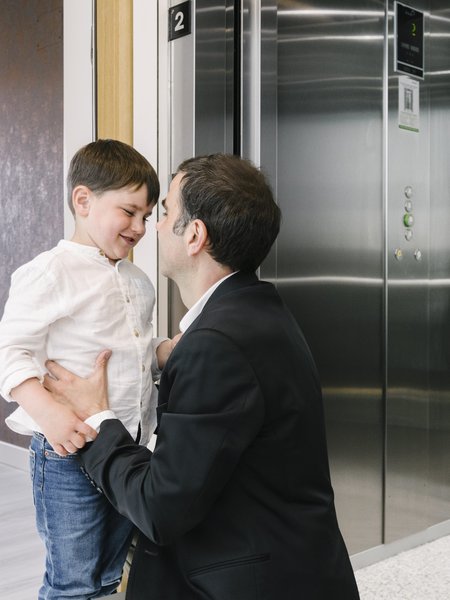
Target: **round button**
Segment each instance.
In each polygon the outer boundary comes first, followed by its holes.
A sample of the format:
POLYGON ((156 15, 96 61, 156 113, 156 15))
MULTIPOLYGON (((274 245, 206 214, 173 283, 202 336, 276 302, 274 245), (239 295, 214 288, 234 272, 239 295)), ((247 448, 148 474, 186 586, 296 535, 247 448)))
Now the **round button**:
POLYGON ((135 337, 139 337, 139 335, 140 335, 138 330, 136 329, 134 329, 133 332, 135 336, 135 337))
POLYGON ((407 198, 411 198, 413 194, 413 190, 412 186, 409 185, 404 188, 404 194, 407 198))
POLYGON ((422 253, 420 249, 416 249, 414 252, 414 256, 417 261, 421 261, 423 256, 422 257, 422 253))
POLYGON ((403 216, 403 222, 406 227, 410 227, 414 225, 414 217, 412 214, 408 213, 403 216))
POLYGON ((413 233, 411 229, 407 229, 405 232, 405 238, 408 242, 409 241, 412 239, 413 235, 413 233))
POLYGON ((400 248, 396 248, 394 252, 395 258, 400 261, 401 260, 403 259, 403 252, 400 248))
POLYGON ((405 211, 409 212, 408 213, 412 211, 412 201, 410 200, 406 200, 404 205, 405 211))

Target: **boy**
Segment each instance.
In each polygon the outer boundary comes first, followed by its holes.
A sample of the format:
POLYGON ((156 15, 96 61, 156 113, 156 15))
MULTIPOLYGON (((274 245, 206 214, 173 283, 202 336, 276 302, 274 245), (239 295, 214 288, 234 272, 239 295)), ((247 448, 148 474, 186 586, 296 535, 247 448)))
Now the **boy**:
POLYGON ((80 469, 74 453, 87 442, 92 431, 71 409, 55 402, 41 384, 47 358, 55 359, 80 375, 89 374, 95 356, 104 347, 112 350, 108 388, 116 412, 134 439, 146 445, 156 423, 156 393, 153 383, 172 348, 172 340, 153 340, 151 322, 155 296, 154 288, 145 274, 126 258, 145 233, 145 223, 158 199, 159 183, 152 166, 132 147, 116 140, 97 140, 80 149, 71 160, 68 176, 68 201, 75 218, 75 233, 70 241, 62 240, 51 250, 40 254, 13 274, 9 297, 0 326, 0 393, 9 401, 16 401, 20 406, 7 420, 8 427, 19 433, 31 435, 30 460, 37 528, 46 546, 46 571, 38 599, 74 598, 81 600, 106 596, 118 587, 132 531, 131 523, 115 511, 80 469))

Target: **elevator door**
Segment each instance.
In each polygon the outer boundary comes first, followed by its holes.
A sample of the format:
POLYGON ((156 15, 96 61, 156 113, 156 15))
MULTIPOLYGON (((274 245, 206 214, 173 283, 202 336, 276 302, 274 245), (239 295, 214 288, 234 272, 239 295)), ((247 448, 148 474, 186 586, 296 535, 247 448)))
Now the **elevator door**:
POLYGON ((273 278, 304 332, 318 365, 323 388, 332 478, 341 529, 352 553, 380 544, 382 540, 383 488, 383 274, 382 97, 384 12, 376 1, 356 2, 341 0, 333 2, 313 2, 313 10, 302 9, 303 3, 277 2, 277 196, 283 215, 283 222, 276 249, 275 274, 272 263, 262 268, 262 276, 273 278))
MULTIPOLYGON (((399 100, 404 76, 393 69, 394 3, 390 0, 315 0, 307 4, 294 0, 196 0, 193 35, 173 43, 172 119, 172 159, 209 152, 238 150, 260 163, 270 178, 283 214, 282 229, 272 252, 261 267, 261 277, 273 281, 303 330, 319 368, 323 390, 331 471, 340 526, 352 554, 405 537, 447 520, 450 513, 448 488, 450 456, 450 314, 450 177, 447 163, 450 152, 450 11, 443 0, 416 0, 415 7, 424 13, 425 74, 418 82, 420 123, 418 132, 399 128, 399 100), (413 214, 414 224, 405 226, 405 214, 413 214), (254 28, 259 26, 260 44, 255 43, 254 28), (184 67, 176 76, 177 64, 184 67)), ((172 308, 181 308, 173 321, 174 329, 184 308, 173 298, 172 308)))
POLYGON ((413 4, 424 16, 424 79, 412 77, 394 70, 394 1, 319 0, 309 3, 267 0, 263 3, 261 69, 262 88, 268 85, 275 69, 275 124, 267 117, 265 93, 261 100, 261 164, 271 172, 284 222, 275 249, 260 271, 263 277, 274 281, 305 333, 317 362, 323 386, 331 469, 340 524, 351 553, 407 537, 448 519, 450 508, 448 495, 449 419, 448 309, 449 305, 449 174, 443 157, 449 155, 449 39, 450 11, 442 1, 419 0, 413 4), (417 89, 417 127, 405 129, 399 112, 405 85, 417 89), (273 139, 277 150, 263 162, 273 139))
MULTIPOLYGON (((450 388, 448 352, 449 304, 449 241, 448 230, 450 215, 448 167, 441 158, 449 155, 450 57, 450 10, 444 1, 417 0, 413 4, 414 9, 423 13, 424 45, 424 75, 422 79, 407 77, 395 71, 393 59, 388 62, 387 209, 387 321, 386 466, 385 491, 385 541, 389 542, 417 532, 448 519, 450 514, 449 487, 449 392, 450 388), (411 128, 404 128, 404 112, 414 116, 411 128)), ((394 3, 389 3, 389 58, 394 54, 394 3)))

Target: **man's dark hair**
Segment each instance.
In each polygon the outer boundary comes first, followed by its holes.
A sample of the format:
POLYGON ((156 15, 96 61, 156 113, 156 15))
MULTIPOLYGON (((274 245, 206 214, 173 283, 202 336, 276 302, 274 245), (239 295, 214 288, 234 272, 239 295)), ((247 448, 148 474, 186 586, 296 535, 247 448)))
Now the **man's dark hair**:
POLYGON ((72 192, 76 186, 83 185, 89 188, 92 192, 99 194, 111 190, 116 190, 127 187, 139 189, 145 184, 147 188, 147 206, 157 203, 160 191, 159 181, 153 168, 143 155, 126 143, 110 139, 100 139, 84 146, 73 156, 69 168, 67 178, 68 204, 73 213, 72 192))
POLYGON ((190 221, 200 219, 205 224, 208 234, 208 252, 219 263, 229 267, 234 271, 254 272, 266 257, 279 232, 281 214, 265 176, 249 161, 229 154, 214 154, 189 159, 180 164, 177 172, 183 174, 180 186, 181 191, 180 216, 174 226, 174 233, 181 235, 190 221))

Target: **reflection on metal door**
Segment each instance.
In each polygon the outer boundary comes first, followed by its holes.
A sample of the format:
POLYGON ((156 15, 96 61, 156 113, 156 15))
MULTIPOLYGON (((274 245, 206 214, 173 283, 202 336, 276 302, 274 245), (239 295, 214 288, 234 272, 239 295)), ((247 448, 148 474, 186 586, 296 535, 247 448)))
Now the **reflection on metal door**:
MULTIPOLYGON (((240 94, 239 71, 236 56, 237 41, 239 37, 238 2, 234 0, 198 0, 192 3, 192 35, 172 41, 170 46, 171 60, 171 92, 170 103, 171 139, 170 158, 171 172, 174 173, 181 162, 190 156, 217 152, 231 153, 237 150, 238 144, 240 94)), ((178 290, 173 283, 169 282, 169 320, 168 329, 169 335, 174 335, 178 330, 179 322, 186 309, 182 303, 178 290)), ((179 4, 174 0, 172 4, 179 4)))
POLYGON ((383 242, 383 68, 384 14, 377 2, 365 2, 364 10, 355 10, 355 2, 343 1, 326 3, 315 2, 313 11, 278 2, 276 39, 277 43, 277 195, 283 215, 283 224, 276 250, 276 274, 263 266, 261 276, 273 278, 308 339, 319 368, 323 387, 331 468, 340 524, 351 553, 382 544, 384 431, 383 422, 383 242))
POLYGON ((192 46, 173 48, 174 70, 177 62, 191 65, 192 85, 174 76, 172 156, 206 152, 242 150, 269 174, 284 216, 276 247, 261 268, 261 277, 274 281, 308 338, 320 372, 323 385, 332 476, 340 524, 352 554, 407 536, 447 520, 450 512, 448 485, 450 403, 449 332, 450 211, 449 192, 450 89, 449 48, 450 16, 444 0, 416 0, 414 9, 424 12, 424 80, 393 71, 394 3, 390 0, 318 0, 308 3, 278 0, 198 0, 194 5, 192 46), (189 128, 176 126, 182 102, 189 128), (242 89, 234 83, 239 66, 242 70, 242 89), (237 144, 238 123, 242 126, 242 137, 237 144))

